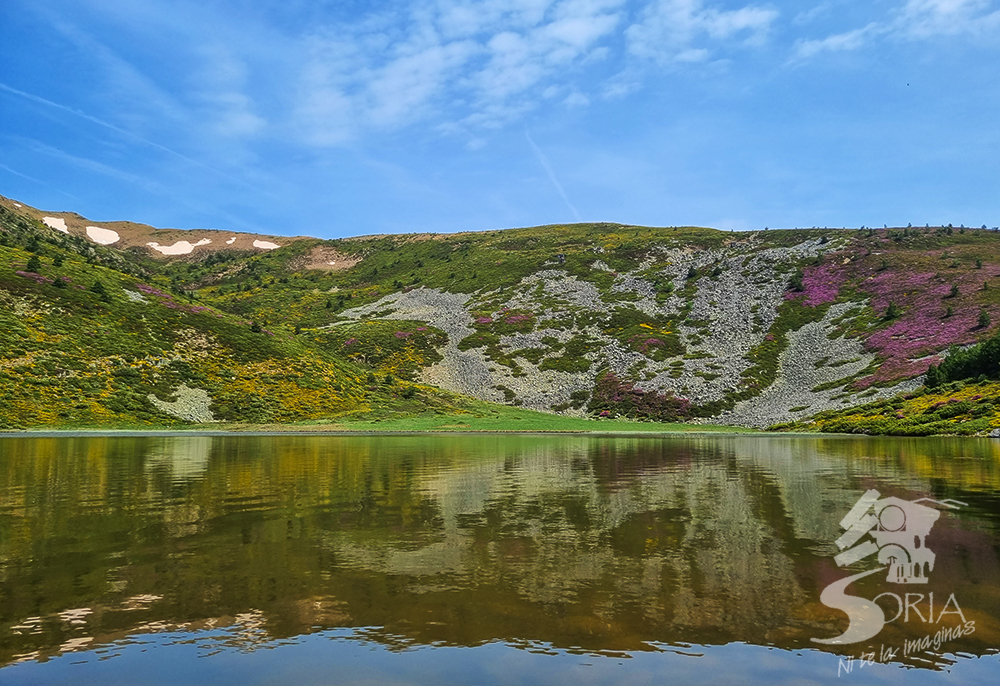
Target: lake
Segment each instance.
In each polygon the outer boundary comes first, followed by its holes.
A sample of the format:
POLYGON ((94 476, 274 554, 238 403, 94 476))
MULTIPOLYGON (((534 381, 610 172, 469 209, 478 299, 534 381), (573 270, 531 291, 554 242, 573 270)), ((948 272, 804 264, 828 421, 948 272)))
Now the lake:
POLYGON ((828 683, 995 683, 1000 661, 1000 445, 996 439, 690 435, 627 437, 522 435, 307 436, 0 436, 0 684, 503 684, 828 683), (869 570, 837 598, 867 607, 865 620, 850 621, 832 592, 838 581, 869 570), (875 545, 878 553, 838 565, 840 536, 848 552, 875 545), (848 626, 869 636, 850 643, 819 643, 847 635, 848 626))

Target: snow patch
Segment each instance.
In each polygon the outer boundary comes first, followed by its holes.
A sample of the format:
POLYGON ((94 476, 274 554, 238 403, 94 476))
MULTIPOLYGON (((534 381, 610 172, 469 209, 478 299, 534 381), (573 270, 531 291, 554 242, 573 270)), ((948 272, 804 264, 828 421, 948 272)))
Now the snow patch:
POLYGON ((260 249, 271 250, 282 247, 281 246, 272 242, 260 240, 253 240, 253 246, 260 249))
POLYGON ((188 241, 184 240, 179 241, 169 246, 162 246, 155 242, 148 242, 147 245, 160 252, 165 255, 176 255, 189 254, 197 247, 211 243, 211 239, 202 239, 193 244, 188 241))
POLYGON ((94 226, 87 226, 86 229, 87 236, 96 243, 103 245, 109 245, 118 241, 120 237, 116 231, 94 226))
POLYGON ((230 238, 226 241, 227 246, 232 244, 237 240, 237 236, 234 236, 230 238))
POLYGON ((20 208, 22 207, 22 205, 18 203, 14 203, 15 207, 20 208))
POLYGON ((64 218, 47 217, 43 217, 42 222, 49 227, 67 234, 69 234, 64 218))

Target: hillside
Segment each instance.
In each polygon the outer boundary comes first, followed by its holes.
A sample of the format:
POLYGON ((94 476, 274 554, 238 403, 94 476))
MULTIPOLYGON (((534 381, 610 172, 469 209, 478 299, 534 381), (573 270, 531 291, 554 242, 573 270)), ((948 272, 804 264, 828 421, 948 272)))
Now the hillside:
MULTIPOLYGON (((696 227, 649 228, 611 224, 581 224, 446 235, 417 234, 326 240, 214 232, 164 231, 126 222, 96 222, 68 213, 46 213, 0 197, 0 399, 0 427, 220 421, 260 423, 318 421, 350 416, 395 417, 430 411, 440 413, 487 412, 491 402, 570 416, 704 422, 760 427, 793 422, 919 392, 925 372, 953 345, 970 345, 994 335, 1000 325, 1000 234, 990 230, 947 227, 843 230, 812 229, 731 233, 696 227)), ((975 417, 977 432, 1000 425, 991 403, 975 417)))

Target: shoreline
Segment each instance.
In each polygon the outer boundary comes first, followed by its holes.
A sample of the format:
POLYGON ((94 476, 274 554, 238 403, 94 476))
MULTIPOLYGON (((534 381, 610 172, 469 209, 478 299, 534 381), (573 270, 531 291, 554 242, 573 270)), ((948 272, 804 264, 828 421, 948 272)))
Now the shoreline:
POLYGON ((321 430, 315 431, 275 430, 194 430, 67 429, 63 430, 44 430, 0 431, 0 439, 5 438, 133 437, 172 437, 195 436, 199 437, 264 436, 382 436, 461 435, 525 435, 550 436, 651 437, 695 435, 696 436, 757 436, 828 435, 832 434, 750 431, 687 431, 683 430, 643 431, 517 430, 367 430, 321 430))

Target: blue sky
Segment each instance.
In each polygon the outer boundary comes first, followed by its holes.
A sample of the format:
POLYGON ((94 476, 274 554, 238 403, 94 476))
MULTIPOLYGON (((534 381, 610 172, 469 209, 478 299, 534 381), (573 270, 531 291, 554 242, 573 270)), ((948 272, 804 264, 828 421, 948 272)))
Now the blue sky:
POLYGON ((74 210, 94 220, 130 219, 164 227, 225 229, 329 237, 392 232, 481 230, 577 221, 607 221, 651 225, 692 224, 739 230, 769 227, 932 224, 1000 225, 1000 0, 834 0, 750 3, 707 0, 428 0, 366 3, 343 0, 4 0, 0 5, 0 193, 48 210, 74 210))

